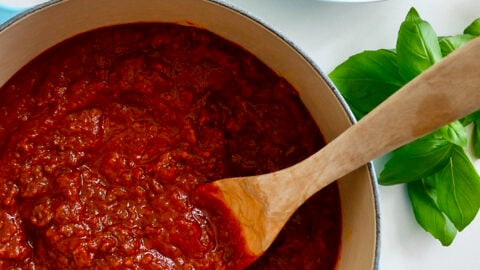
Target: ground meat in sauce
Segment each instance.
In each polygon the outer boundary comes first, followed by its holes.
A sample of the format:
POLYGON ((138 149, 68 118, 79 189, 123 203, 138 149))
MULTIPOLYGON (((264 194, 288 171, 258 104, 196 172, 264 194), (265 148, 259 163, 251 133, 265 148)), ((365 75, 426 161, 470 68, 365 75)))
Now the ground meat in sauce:
MULTIPOLYGON (((229 243, 216 243, 216 226, 210 222, 208 214, 198 207, 191 198, 192 192, 199 184, 227 177, 250 175, 274 171, 296 163, 319 149, 324 142, 315 123, 300 101, 295 89, 249 53, 211 33, 194 27, 169 24, 133 24, 100 29, 74 37, 47 51, 24 68, 0 89, 0 264, 0 269, 229 269, 229 243)), ((340 213, 337 185, 331 185, 314 196, 294 215, 271 248, 251 269, 334 269, 338 255, 340 236, 340 213)))

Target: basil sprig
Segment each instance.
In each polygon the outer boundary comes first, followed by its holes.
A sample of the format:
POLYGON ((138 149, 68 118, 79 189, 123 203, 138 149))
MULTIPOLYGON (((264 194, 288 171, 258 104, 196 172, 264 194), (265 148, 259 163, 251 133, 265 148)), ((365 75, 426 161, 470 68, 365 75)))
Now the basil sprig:
MULTIPOLYGON (((480 111, 443 127, 409 144, 392 151, 378 179, 379 183, 384 185, 407 184, 408 195, 412 205, 413 212, 418 223, 444 245, 450 245, 459 231, 463 230, 475 217, 480 207, 480 178, 466 152, 469 141, 474 156, 480 159, 480 111), (472 125, 471 137, 467 136, 466 125, 472 125)), ((399 30, 395 49, 381 49, 373 51, 365 51, 352 56, 328 74, 349 105, 356 117, 360 119, 405 84, 456 49, 480 35, 480 18, 476 19, 460 35, 439 37, 429 23, 421 18, 415 9, 411 8, 399 30)))

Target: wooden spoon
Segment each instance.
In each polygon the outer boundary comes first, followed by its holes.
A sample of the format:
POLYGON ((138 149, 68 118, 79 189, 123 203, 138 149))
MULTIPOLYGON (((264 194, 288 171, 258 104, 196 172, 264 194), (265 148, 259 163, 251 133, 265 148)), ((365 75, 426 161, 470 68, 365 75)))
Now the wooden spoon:
POLYGON ((218 207, 218 202, 222 203, 232 219, 238 221, 240 238, 242 238, 245 250, 241 260, 248 260, 247 264, 260 256, 271 244, 281 229, 296 209, 317 191, 372 160, 443 126, 480 108, 480 38, 477 38, 449 55, 413 80, 367 115, 319 151, 305 160, 291 167, 276 172, 256 176, 225 179, 209 183, 201 189, 208 196, 215 199, 218 207))

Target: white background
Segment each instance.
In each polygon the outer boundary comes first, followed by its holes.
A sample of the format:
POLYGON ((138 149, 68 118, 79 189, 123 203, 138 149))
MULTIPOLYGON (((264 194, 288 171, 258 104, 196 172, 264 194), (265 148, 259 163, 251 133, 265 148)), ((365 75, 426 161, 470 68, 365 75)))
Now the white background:
MULTIPOLYGON (((296 44, 327 73, 350 56, 365 50, 374 50, 382 48, 394 48, 399 27, 411 7, 415 7, 422 18, 430 22, 438 35, 450 35, 459 33, 476 18, 480 16, 480 0, 388 0, 370 3, 338 3, 309 0, 224 0, 244 10, 262 20, 296 44)), ((416 224, 403 186, 384 187, 380 186, 381 233, 380 270, 420 269, 425 270, 433 269, 438 270, 454 269, 469 270, 480 269, 480 216, 465 231, 460 233, 450 247, 443 247, 416 224)), ((9 1, 18 5, 20 1, 9 1)), ((480 168, 479 161, 476 168, 480 168)), ((382 167, 376 163, 377 168, 382 167)))
MULTIPOLYGON (((458 34, 476 18, 480 16, 480 0, 389 0, 371 3, 343 3, 323 2, 312 0, 226 0, 234 5, 243 9, 259 18, 295 43, 327 73, 350 56, 365 50, 374 50, 382 48, 394 48, 399 27, 411 7, 415 7, 422 18, 428 21, 439 35, 447 35, 458 34)), ((427 270, 431 269, 440 270, 452 269, 473 270, 480 270, 480 215, 469 227, 459 234, 451 246, 444 247, 417 224, 413 216, 404 186, 384 187, 380 186, 381 225, 380 270, 387 270, 427 270)))

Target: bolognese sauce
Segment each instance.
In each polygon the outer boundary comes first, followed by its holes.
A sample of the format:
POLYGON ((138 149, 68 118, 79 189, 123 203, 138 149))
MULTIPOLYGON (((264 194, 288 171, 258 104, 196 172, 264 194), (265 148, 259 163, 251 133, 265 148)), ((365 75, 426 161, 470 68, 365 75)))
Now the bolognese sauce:
MULTIPOLYGON (((103 28, 78 35, 59 44, 34 59, 7 82, 0 91, 0 269, 231 269, 229 262, 233 252, 228 242, 219 242, 217 227, 206 212, 193 200, 193 192, 198 185, 223 178, 272 172, 297 163, 322 147, 324 143, 320 131, 301 101, 296 90, 254 56, 238 46, 206 30, 176 24, 141 23, 103 28)), ((338 255, 341 225, 338 187, 333 184, 315 195, 297 211, 282 231, 273 245, 250 269, 334 269, 338 255)))

